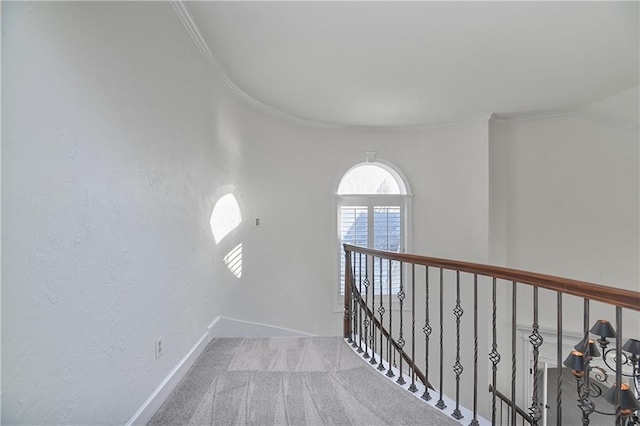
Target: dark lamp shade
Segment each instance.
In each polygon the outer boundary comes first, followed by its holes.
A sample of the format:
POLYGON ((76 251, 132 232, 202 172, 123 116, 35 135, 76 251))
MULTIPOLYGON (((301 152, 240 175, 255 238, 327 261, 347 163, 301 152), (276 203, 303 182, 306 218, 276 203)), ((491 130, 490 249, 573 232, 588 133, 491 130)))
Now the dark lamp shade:
POLYGON ((635 339, 630 339, 623 345, 622 350, 631 354, 637 357, 640 356, 640 341, 635 339))
MULTIPOLYGON (((635 397, 627 384, 621 384, 621 400, 620 405, 622 410, 628 410, 635 411, 640 409, 640 402, 635 397)), ((615 383, 604 395, 605 399, 611 404, 615 406, 616 395, 618 387, 615 383)))
POLYGON ((568 356, 563 363, 564 365, 572 370, 579 372, 582 372, 584 368, 583 353, 574 349, 568 356))
POLYGON ((603 338, 610 338, 608 337, 614 338, 616 337, 616 333, 612 326, 610 322, 606 320, 598 320, 590 330, 593 334, 597 335, 603 338))
POLYGON ((583 340, 574 346, 574 349, 580 352, 587 353, 589 357, 595 358, 599 357, 601 354, 597 347, 595 343, 592 339, 588 339, 589 344, 588 345, 588 349, 586 352, 585 349, 584 338, 583 340))

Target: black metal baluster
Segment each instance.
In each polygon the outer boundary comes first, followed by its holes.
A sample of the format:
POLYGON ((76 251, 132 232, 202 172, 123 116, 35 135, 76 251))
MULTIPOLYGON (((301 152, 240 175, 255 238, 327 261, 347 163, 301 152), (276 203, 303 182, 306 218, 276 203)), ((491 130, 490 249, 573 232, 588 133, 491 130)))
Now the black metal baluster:
POLYGON ((456 271, 456 304, 454 310, 454 314, 456 317, 456 360, 453 369, 456 375, 456 407, 453 412, 452 416, 458 420, 464 417, 459 409, 460 377, 463 371, 463 367, 460 361, 460 320, 464 312, 461 306, 460 299, 460 271, 456 271))
MULTIPOLYGON (((497 369, 497 365, 500 361, 501 357, 497 350, 497 326, 496 322, 497 306, 496 300, 497 296, 496 285, 496 278, 493 278, 492 291, 492 350, 489 354, 489 358, 492 363, 492 424, 496 425, 496 391, 497 369)), ((502 403, 501 405, 501 422, 502 420, 502 403)))
POLYGON ((374 328, 375 320, 375 267, 375 258, 373 255, 371 259, 372 266, 371 270, 372 276, 372 296, 371 315, 370 313, 371 321, 371 330, 372 338, 371 357, 370 364, 374 365, 377 361, 376 360, 376 353, 377 347, 375 327, 374 328))
MULTIPOLYGON (((365 308, 363 313, 364 319, 364 337, 365 345, 363 358, 368 359, 370 356, 368 351, 369 343, 369 327, 370 323, 368 315, 365 308)), ((368 296, 370 283, 368 274, 369 272, 368 263, 369 265, 369 256, 365 254, 365 278, 363 282, 365 289, 365 307, 368 307, 368 296)))
POLYGON ((616 425, 623 425, 624 421, 624 417, 622 414, 621 400, 622 380, 622 365, 623 361, 622 356, 622 308, 616 305, 616 345, 615 349, 616 357, 616 383, 617 389, 615 399, 616 403, 615 410, 615 419, 616 425))
POLYGON ((516 332, 517 298, 517 284, 514 280, 512 283, 512 321, 511 325, 512 331, 512 363, 511 398, 511 425, 515 426, 516 400, 516 332))
POLYGON ((357 298, 355 282, 356 284, 356 254, 354 251, 354 255, 352 265, 352 269, 353 269, 351 282, 353 311, 352 313, 353 317, 353 341, 352 345, 353 349, 358 347, 358 342, 356 341, 356 337, 358 334, 358 314, 359 304, 357 298))
POLYGON ((399 366, 399 376, 396 382, 401 385, 406 383, 403 376, 403 361, 402 352, 406 342, 403 336, 403 302, 405 298, 404 285, 404 280, 403 271, 404 267, 403 262, 400 262, 400 287, 399 291, 397 295, 399 302, 399 313, 400 317, 399 330, 399 337, 397 342, 400 361, 399 366))
POLYGON ((556 425, 562 425, 562 377, 563 353, 563 339, 562 335, 563 331, 562 293, 558 291, 557 294, 557 357, 556 364, 557 376, 556 417, 556 425))
POLYGON ((412 314, 412 337, 411 335, 412 343, 412 354, 411 358, 412 362, 411 369, 411 383, 408 390, 415 393, 418 389, 416 386, 415 381, 416 374, 415 373, 415 343, 416 345, 415 336, 415 264, 412 264, 412 293, 411 291, 412 298, 411 300, 412 306, 411 310, 412 314))
POLYGON ((583 338, 584 346, 581 350, 583 354, 583 371, 585 372, 584 379, 581 389, 579 389, 579 402, 578 406, 582 411, 582 424, 587 426, 590 422, 589 417, 595 410, 595 405, 590 398, 590 385, 589 364, 591 356, 590 357, 589 342, 589 328, 590 306, 590 301, 586 297, 583 302, 583 338))
POLYGON ((430 335, 432 331, 432 327, 430 326, 429 307, 429 267, 425 265, 425 324, 423 328, 423 331, 425 335, 425 383, 424 382, 425 390, 421 398, 427 401, 431 400, 432 398, 429 392, 429 343, 430 335))
POLYGON ((386 374, 387 377, 394 377, 395 375, 392 370, 392 342, 391 344, 392 338, 392 276, 391 272, 392 264, 390 258, 388 261, 388 288, 389 312, 389 347, 388 358, 389 365, 388 370, 386 374))
POLYGON ((440 369, 439 392, 439 400, 436 404, 436 407, 442 409, 446 408, 446 404, 444 402, 442 398, 443 394, 443 367, 444 363, 443 358, 443 270, 444 269, 440 268, 440 303, 439 307, 440 309, 439 313, 440 321, 440 369))
POLYGON ((362 344, 363 337, 362 330, 362 325, 363 327, 362 318, 362 309, 360 301, 362 294, 362 287, 363 283, 362 276, 362 253, 359 253, 358 270, 359 268, 359 286, 358 291, 359 289, 358 305, 357 303, 358 309, 358 346, 357 353, 363 353, 362 344))
POLYGON ((533 347, 533 387, 532 404, 529 410, 532 420, 532 425, 536 425, 542 416, 542 412, 538 397, 538 376, 537 372, 538 368, 539 348, 543 342, 543 337, 539 334, 538 313, 538 287, 533 287, 533 318, 532 333, 529 337, 529 341, 533 347))
POLYGON ((384 370, 383 359, 384 346, 383 341, 383 316, 385 312, 385 309, 383 305, 383 274, 382 272, 383 260, 384 259, 380 258, 379 283, 380 287, 380 299, 378 311, 380 318, 380 357, 379 364, 377 368, 380 372, 384 370))
POLYGON ((473 390, 473 418, 469 426, 478 426, 479 424, 477 418, 477 401, 478 379, 478 298, 477 294, 478 288, 478 278, 477 274, 474 274, 474 286, 473 290, 474 304, 474 374, 473 383, 474 381, 473 390))
POLYGON ((347 343, 353 343, 352 334, 352 318, 351 314, 352 300, 351 300, 353 295, 351 282, 352 278, 352 272, 351 264, 352 252, 348 251, 345 251, 345 275, 344 290, 345 294, 344 311, 344 321, 345 323, 343 331, 345 335, 348 334, 348 338, 347 343), (351 297, 347 296, 350 295, 351 297))

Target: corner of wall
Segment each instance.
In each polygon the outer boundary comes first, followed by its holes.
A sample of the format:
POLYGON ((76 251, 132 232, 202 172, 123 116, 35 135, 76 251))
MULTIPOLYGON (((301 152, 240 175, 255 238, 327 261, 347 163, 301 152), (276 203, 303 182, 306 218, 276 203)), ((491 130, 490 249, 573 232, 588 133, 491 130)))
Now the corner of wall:
POLYGON ((488 123, 489 155, 489 262, 493 264, 502 265, 506 265, 507 259, 507 241, 506 237, 507 231, 507 217, 506 210, 507 206, 506 175, 506 143, 500 129, 503 122, 497 115, 491 114, 488 123))
POLYGON ((224 317, 220 316, 209 326, 209 331, 211 339, 218 338, 245 338, 268 337, 299 337, 312 336, 312 334, 290 329, 259 323, 224 317))
POLYGON ((213 339, 212 330, 222 317, 219 316, 210 323, 205 332, 191 349, 179 362, 171 371, 126 424, 128 425, 143 425, 147 424, 171 393, 177 386, 206 347, 213 339))

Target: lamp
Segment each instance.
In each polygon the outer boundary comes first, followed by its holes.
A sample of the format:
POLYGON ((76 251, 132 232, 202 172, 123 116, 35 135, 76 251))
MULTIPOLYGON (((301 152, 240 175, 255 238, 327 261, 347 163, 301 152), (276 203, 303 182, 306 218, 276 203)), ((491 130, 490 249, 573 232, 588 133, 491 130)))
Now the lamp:
POLYGON ((604 397, 607 401, 613 405, 617 404, 616 403, 616 395, 619 388, 621 397, 620 404, 622 410, 631 411, 635 411, 640 409, 640 402, 636 399, 628 385, 623 383, 620 387, 615 384, 605 393, 604 397))
POLYGON ((573 347, 575 350, 583 352, 587 354, 587 356, 594 358, 599 357, 601 354, 596 345, 593 339, 588 339, 588 346, 586 352, 585 349, 585 341, 584 339, 573 347))
POLYGON ((632 354, 632 359, 633 357, 637 358, 640 357, 640 341, 635 339, 630 339, 623 345, 622 350, 624 351, 632 354))
POLYGON ((598 320, 593 326, 590 331, 592 333, 601 337, 598 341, 603 349, 607 346, 609 342, 607 339, 609 337, 616 338, 616 333, 612 326, 610 322, 606 320, 598 320))
MULTIPOLYGON (((618 339, 617 334, 610 322, 606 320, 597 320, 589 331, 598 337, 597 342, 602 349, 601 353, 594 341, 587 336, 577 344, 563 363, 567 367, 572 370, 578 387, 579 406, 583 411, 583 421, 588 422, 588 416, 593 411, 593 403, 589 398, 603 396, 606 401, 614 405, 618 405, 617 399, 618 389, 620 393, 620 400, 619 404, 622 415, 629 417, 626 424, 640 425, 640 421, 634 413, 640 409, 640 401, 636 395, 640 395, 640 340, 634 339, 628 339, 622 347, 621 358, 616 360, 616 365, 610 365, 608 356, 616 351, 615 348, 607 349, 610 343, 610 339, 618 339), (622 373, 622 377, 629 377, 629 383, 635 388, 635 395, 629 384, 623 383, 619 385, 615 384, 604 393, 599 385, 590 380, 588 375, 592 368, 590 364, 591 359, 601 357, 605 365, 611 372, 615 372, 617 367, 621 365, 631 366, 632 373, 622 373), (582 380, 586 372, 587 376, 582 380)), ((594 376, 597 381, 606 382, 607 376, 606 369, 600 366, 594 366, 603 374, 594 376)), ((611 415, 616 413, 607 413, 611 415)))
POLYGON ((565 360, 563 363, 565 366, 571 369, 574 376, 578 377, 582 377, 584 374, 584 360, 583 353, 577 350, 573 350, 565 360))

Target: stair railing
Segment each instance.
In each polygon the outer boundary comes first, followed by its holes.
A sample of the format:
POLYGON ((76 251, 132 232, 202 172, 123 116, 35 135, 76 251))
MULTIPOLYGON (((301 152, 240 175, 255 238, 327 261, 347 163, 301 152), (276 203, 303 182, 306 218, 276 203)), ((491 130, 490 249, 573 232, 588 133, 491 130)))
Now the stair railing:
MULTIPOLYGON (((582 316, 584 353, 588 354, 590 302, 599 302, 616 308, 615 332, 621 337, 623 312, 635 319, 634 338, 640 338, 637 325, 640 321, 640 292, 621 289, 564 278, 496 266, 383 251, 345 244, 344 337, 353 347, 388 377, 398 376, 396 383, 405 386, 407 376, 410 382, 406 388, 413 393, 418 391, 418 383, 424 389, 422 398, 428 401, 437 396, 436 407, 449 410, 451 415, 462 423, 466 412, 470 425, 478 425, 483 416, 489 417, 492 424, 501 424, 497 411, 498 404, 510 403, 510 413, 508 424, 515 425, 517 418, 533 425, 540 424, 544 408, 539 396, 538 374, 531 374, 533 383, 526 413, 517 405, 523 385, 517 380, 523 370, 537 371, 541 347, 544 343, 539 321, 540 309, 539 291, 545 292, 544 317, 555 316, 555 362, 559 369, 567 355, 563 340, 564 316, 575 312, 563 312, 563 303, 567 297, 582 299, 582 316), (526 336, 531 349, 531 365, 524 359, 518 360, 518 322, 522 322, 522 314, 518 315, 518 308, 531 317, 530 335, 526 336), (511 357, 510 368, 501 369, 503 357, 510 352, 511 357), (490 388, 489 401, 483 401, 478 389, 490 388), (498 384, 510 387, 510 397, 497 390, 498 384), (471 375, 465 371, 471 354, 471 375), (453 308, 451 314, 445 314, 445 303, 453 308), (445 371, 447 362, 452 362, 451 370, 445 371), (430 382, 434 378, 438 381, 435 389, 430 382), (525 291, 531 295, 530 299, 522 296, 525 291), (464 312, 472 309, 471 318, 464 312), (418 360, 417 353, 425 357, 418 360)), ((580 365, 581 371, 573 370, 579 386, 578 406, 582 411, 581 424, 589 424, 589 416, 593 411, 588 375, 590 358, 587 354, 580 365)), ((619 385, 614 405, 616 425, 629 424, 636 418, 634 411, 622 406, 621 386, 619 385)), ((618 338, 614 358, 617 382, 622 383, 622 365, 627 358, 623 353, 618 338)), ((557 374, 556 424, 562 424, 562 374, 557 374)))

